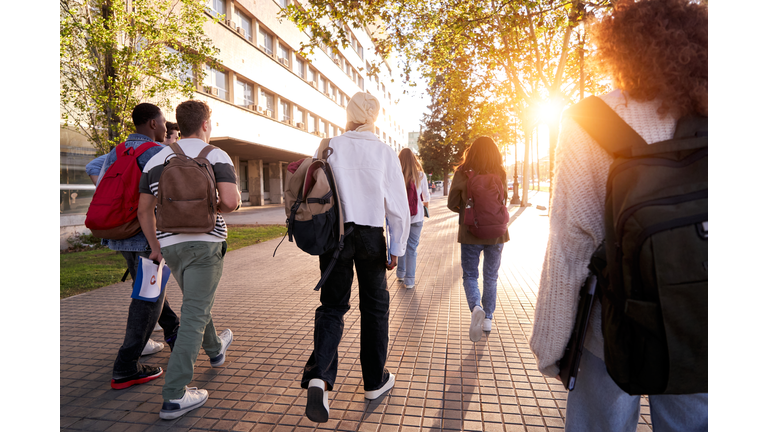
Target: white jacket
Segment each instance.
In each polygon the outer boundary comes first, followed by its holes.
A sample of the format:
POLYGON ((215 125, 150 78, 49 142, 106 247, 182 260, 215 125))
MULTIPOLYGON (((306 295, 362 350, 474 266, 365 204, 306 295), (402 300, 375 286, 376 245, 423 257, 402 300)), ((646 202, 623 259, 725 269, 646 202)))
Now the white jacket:
POLYGON ((332 167, 336 180, 345 221, 367 226, 384 227, 385 217, 389 224, 390 241, 389 250, 390 254, 397 257, 405 255, 411 219, 405 186, 400 163, 393 149, 382 142, 371 132, 348 131, 342 135, 332 138, 329 145, 333 152, 328 160, 332 167))
POLYGON ((418 211, 416 215, 411 216, 410 222, 411 224, 424 221, 424 207, 422 203, 430 201, 430 196, 426 173, 419 172, 420 180, 416 185, 416 193, 419 198, 418 211))

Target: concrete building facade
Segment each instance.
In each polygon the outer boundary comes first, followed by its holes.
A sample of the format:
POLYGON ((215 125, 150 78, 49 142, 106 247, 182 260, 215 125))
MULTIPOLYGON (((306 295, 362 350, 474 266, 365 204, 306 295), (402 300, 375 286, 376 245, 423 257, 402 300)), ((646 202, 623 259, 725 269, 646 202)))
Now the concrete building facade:
MULTIPOLYGON (((263 205, 269 203, 282 203, 285 169, 288 163, 313 154, 322 138, 340 135, 346 123, 346 105, 355 92, 364 91, 375 96, 382 105, 376 125, 376 135, 397 152, 408 143, 393 95, 399 94, 399 80, 393 80, 395 64, 386 60, 379 76, 367 77, 371 63, 376 60, 369 30, 349 27, 352 45, 335 55, 328 49, 317 48, 306 58, 298 53, 301 43, 308 41, 308 36, 286 19, 279 19, 279 12, 292 0, 207 0, 209 19, 204 30, 219 50, 223 71, 205 67, 203 81, 194 97, 207 102, 213 111, 211 143, 227 152, 235 165, 244 205, 263 205)), ((93 187, 84 172, 84 165, 94 157, 94 149, 78 134, 62 128, 61 139, 61 215, 84 215, 93 192, 93 187)), ((174 112, 165 112, 168 121, 175 121, 174 112)))

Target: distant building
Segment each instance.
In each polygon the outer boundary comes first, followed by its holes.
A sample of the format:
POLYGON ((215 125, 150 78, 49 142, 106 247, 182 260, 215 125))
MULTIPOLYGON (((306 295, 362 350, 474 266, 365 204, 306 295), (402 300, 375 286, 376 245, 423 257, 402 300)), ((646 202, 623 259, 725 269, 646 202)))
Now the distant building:
MULTIPOLYGON (((348 27, 351 45, 335 56, 330 49, 316 48, 314 54, 304 59, 297 52, 302 42, 308 42, 308 36, 288 20, 278 20, 278 14, 291 0, 206 0, 210 18, 204 27, 205 32, 220 50, 219 58, 224 66, 224 72, 207 67, 203 81, 194 97, 207 102, 212 110, 213 134, 209 142, 227 152, 235 166, 244 205, 263 205, 267 203, 282 203, 286 167, 288 163, 313 154, 322 137, 333 137, 343 133, 346 122, 346 104, 356 92, 365 91, 375 96, 381 104, 375 134, 398 153, 406 144, 406 136, 392 94, 401 94, 393 69, 396 62, 387 59, 377 77, 367 77, 366 72, 375 58, 370 30, 348 27), (225 16, 219 23, 212 21, 217 13, 225 16)), ((61 164, 60 177, 62 227, 70 224, 71 216, 84 219, 94 188, 84 171, 85 164, 93 159, 95 150, 83 136, 72 130, 62 129, 60 139, 61 164)), ((167 121, 175 121, 175 112, 164 112, 167 121)))
POLYGON ((408 135, 408 148, 409 148, 414 152, 418 154, 419 150, 418 145, 418 139, 421 133, 419 132, 409 132, 408 135))
MULTIPOLYGON (((224 72, 206 67, 203 81, 194 98, 206 101, 212 109, 213 134, 210 142, 226 151, 234 162, 238 176, 238 183, 244 204, 282 203, 284 170, 288 163, 314 153, 322 137, 333 137, 343 133, 346 122, 346 105, 355 92, 364 91, 376 96, 382 106, 375 126, 378 137, 397 152, 405 146, 406 136, 392 95, 401 93, 397 81, 393 83, 395 62, 388 59, 377 76, 367 78, 366 73, 375 58, 370 30, 348 27, 351 45, 335 56, 330 49, 315 48, 315 53, 306 59, 297 54, 301 42, 308 42, 308 36, 288 20, 278 20, 278 14, 291 0, 206 0, 210 18, 203 28, 219 50, 224 72), (215 14, 225 15, 219 23, 213 23, 215 14)), ((72 130, 62 129, 60 146, 61 156, 60 182, 63 195, 61 213, 84 213, 89 203, 93 187, 84 171, 85 164, 93 158, 95 150, 83 136, 72 130)), ((165 112, 166 120, 175 121, 174 112, 165 112)))

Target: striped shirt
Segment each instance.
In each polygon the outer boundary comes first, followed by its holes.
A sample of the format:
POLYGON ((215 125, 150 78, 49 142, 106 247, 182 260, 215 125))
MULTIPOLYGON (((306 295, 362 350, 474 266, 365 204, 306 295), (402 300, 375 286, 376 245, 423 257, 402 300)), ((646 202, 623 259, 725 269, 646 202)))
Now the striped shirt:
MULTIPOLYGON (((213 230, 207 233, 170 233, 157 230, 156 234, 161 247, 165 247, 183 242, 195 241, 222 242, 227 238, 227 226, 221 213, 217 213, 215 226, 213 230)), ((144 168, 139 185, 139 192, 157 196, 159 181, 167 158, 176 156, 169 145, 164 148, 149 160, 144 168)), ((209 153, 207 157, 212 166, 216 183, 226 182, 231 183, 236 183, 236 177, 233 163, 228 155, 223 150, 216 148, 209 153)), ((179 139, 178 144, 188 157, 196 157, 208 143, 196 138, 179 139)))

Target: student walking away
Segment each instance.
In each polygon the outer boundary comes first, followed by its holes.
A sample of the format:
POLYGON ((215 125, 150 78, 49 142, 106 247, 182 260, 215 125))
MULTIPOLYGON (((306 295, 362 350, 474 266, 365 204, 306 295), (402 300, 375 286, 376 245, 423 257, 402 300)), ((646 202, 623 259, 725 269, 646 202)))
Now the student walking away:
POLYGON ((236 210, 240 204, 240 195, 236 185, 235 171, 231 160, 225 152, 208 144, 211 134, 211 111, 206 103, 196 100, 189 100, 177 105, 176 116, 183 139, 161 150, 145 166, 140 183, 139 220, 151 247, 150 259, 157 261, 165 259, 182 292, 183 313, 174 348, 170 357, 164 386, 162 391, 163 401, 160 418, 173 419, 203 405, 208 397, 208 391, 186 386, 192 381, 195 363, 201 346, 210 359, 211 368, 224 366, 226 352, 234 337, 229 328, 217 335, 211 313, 217 288, 223 269, 223 259, 226 249, 227 227, 221 214, 236 210))
POLYGON ((166 130, 167 128, 165 139, 163 143, 164 145, 168 146, 178 141, 179 137, 179 133, 180 133, 178 124, 173 122, 166 122, 166 130))
POLYGON ((641 395, 648 395, 654 431, 704 431, 708 430, 707 341, 706 118, 708 114, 708 13, 706 4, 684 0, 645 1, 620 3, 594 27, 598 58, 605 71, 611 73, 616 90, 581 102, 564 114, 557 148, 550 221, 550 233, 542 272, 530 345, 542 375, 560 378, 569 371, 558 368, 574 325, 580 287, 587 277, 591 258, 603 241, 607 255, 607 281, 599 266, 593 266, 602 292, 593 303, 574 389, 568 393, 565 424, 565 431, 635 431, 639 417, 641 395), (652 197, 644 205, 634 199, 652 197), (632 206, 617 214, 626 203, 632 206))
MULTIPOLYGON (((124 340, 114 364, 111 386, 115 389, 122 389, 158 378, 163 372, 162 368, 139 364, 139 356, 156 353, 164 348, 164 344, 149 338, 157 323, 162 327, 165 339, 172 351, 179 325, 179 319, 170 306, 164 292, 156 302, 132 299, 129 308, 124 340)), ((152 104, 143 103, 136 106, 131 114, 137 133, 130 134, 124 144, 117 147, 99 159, 103 161, 100 166, 93 165, 88 173, 97 185, 97 193, 106 193, 106 188, 111 180, 106 180, 100 192, 98 188, 106 173, 109 178, 110 169, 121 158, 128 157, 131 151, 135 157, 138 152, 143 151, 135 160, 138 180, 141 171, 149 160, 163 148, 154 141, 163 141, 165 134, 165 120, 160 108, 152 104), (116 153, 118 148, 122 149, 120 154, 116 153)), ((120 251, 126 261, 132 280, 136 278, 140 257, 148 258, 151 251, 146 236, 139 230, 136 234, 124 239, 102 239, 102 244, 116 251, 120 251)), ((138 192, 139 185, 137 181, 129 185, 138 192)), ((120 188, 125 183, 119 182, 120 188)), ((111 201, 115 198, 106 197, 111 201)))
POLYGON ((410 149, 404 148, 399 154, 399 159, 405 181, 410 213, 410 227, 405 256, 398 261, 396 275, 398 280, 405 284, 406 289, 413 289, 415 285, 415 275, 417 250, 425 216, 424 212, 428 206, 430 198, 426 176, 420 163, 410 149))
MULTIPOLYGON (((366 400, 375 400, 394 386, 395 376, 385 368, 388 344, 389 294, 386 283, 385 273, 397 265, 398 258, 405 254, 409 231, 410 215, 403 176, 397 156, 393 150, 376 137, 374 124, 380 108, 378 100, 370 94, 359 92, 352 97, 347 107, 347 124, 345 133, 330 140, 329 146, 332 151, 327 160, 334 172, 347 232, 341 254, 320 291, 320 303, 315 314, 314 349, 305 366, 301 386, 307 390, 306 416, 314 422, 327 422, 329 417, 328 392, 335 386, 338 364, 338 348, 344 328, 344 315, 350 308, 351 288, 355 269, 358 283, 361 319, 360 360, 366 400), (388 222, 391 243, 387 251, 384 233, 385 217, 388 222), (391 264, 387 264, 387 254, 391 254, 391 264)), ((333 256, 333 250, 319 256, 320 271, 324 273, 333 256)))
POLYGON ((504 243, 510 240, 507 228, 509 217, 506 206, 507 198, 506 176, 500 153, 495 142, 490 137, 481 137, 476 139, 464 154, 463 161, 455 171, 447 205, 450 210, 459 213, 458 241, 461 245, 461 262, 463 274, 463 284, 469 308, 472 312, 469 333, 470 340, 477 343, 480 339, 483 331, 491 331, 493 315, 495 310, 498 273, 504 243), (479 261, 481 252, 483 256, 483 291, 481 296, 479 288, 479 261))

